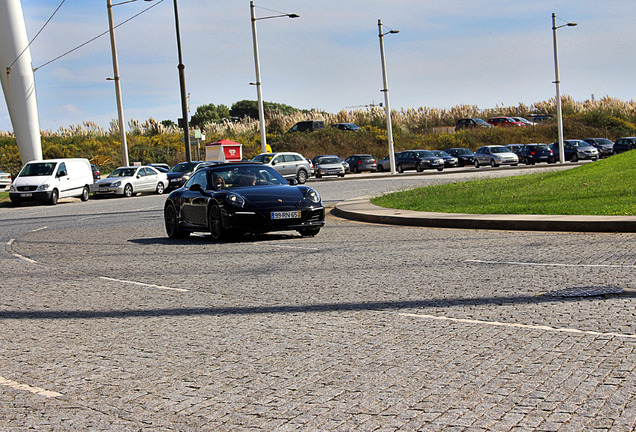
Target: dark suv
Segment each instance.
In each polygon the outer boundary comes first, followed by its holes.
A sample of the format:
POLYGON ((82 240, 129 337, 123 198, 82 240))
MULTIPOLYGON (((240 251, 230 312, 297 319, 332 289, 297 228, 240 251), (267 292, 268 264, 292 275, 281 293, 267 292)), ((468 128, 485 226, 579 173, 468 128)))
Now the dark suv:
POLYGON ((321 120, 315 120, 311 121, 303 121, 296 123, 293 127, 289 129, 288 133, 291 132, 312 132, 321 129, 325 128, 325 123, 321 120))
POLYGON ((443 158, 434 155, 431 151, 425 150, 406 150, 408 151, 403 151, 397 154, 395 163, 398 172, 402 174, 405 170, 414 169, 418 172, 421 172, 425 169, 436 169, 441 172, 444 168, 445 163, 443 158))
POLYGON ((613 154, 613 149, 614 143, 610 140, 606 138, 589 138, 582 140, 593 146, 599 151, 599 156, 604 157, 609 156, 613 154))
POLYGON ((464 118, 466 119, 461 119, 457 121, 455 129, 457 131, 464 129, 474 128, 478 128, 482 127, 487 128, 493 127, 485 121, 479 118, 464 118))
POLYGON ((636 147, 636 137, 625 137, 617 139, 613 146, 613 153, 616 154, 635 149, 636 147))

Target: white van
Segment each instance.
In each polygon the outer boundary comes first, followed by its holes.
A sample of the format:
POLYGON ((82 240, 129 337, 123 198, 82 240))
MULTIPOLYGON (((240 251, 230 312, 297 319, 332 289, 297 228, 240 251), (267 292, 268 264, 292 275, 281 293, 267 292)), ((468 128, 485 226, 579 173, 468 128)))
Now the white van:
POLYGON ((49 203, 55 205, 59 198, 78 197, 83 201, 88 200, 90 191, 94 181, 90 162, 86 159, 52 159, 50 160, 41 160, 28 162, 16 177, 9 189, 10 199, 16 205, 28 201, 36 201, 49 203))

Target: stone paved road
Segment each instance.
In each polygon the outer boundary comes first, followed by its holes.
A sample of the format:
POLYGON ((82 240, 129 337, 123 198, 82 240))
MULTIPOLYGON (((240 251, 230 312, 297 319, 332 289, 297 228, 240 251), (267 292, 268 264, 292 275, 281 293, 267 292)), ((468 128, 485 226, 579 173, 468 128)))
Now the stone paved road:
POLYGON ((301 238, 294 234, 272 234, 230 243, 214 243, 204 236, 169 242, 162 229, 162 197, 148 196, 121 201, 110 200, 1 211, 0 218, 4 248, 0 262, 0 431, 75 431, 257 431, 409 431, 633 431, 636 427, 636 321, 634 304, 636 285, 636 235, 474 231, 377 226, 332 218, 316 238, 301 238), (543 295, 568 288, 588 289, 592 287, 621 288, 622 294, 586 297, 562 297, 543 295))

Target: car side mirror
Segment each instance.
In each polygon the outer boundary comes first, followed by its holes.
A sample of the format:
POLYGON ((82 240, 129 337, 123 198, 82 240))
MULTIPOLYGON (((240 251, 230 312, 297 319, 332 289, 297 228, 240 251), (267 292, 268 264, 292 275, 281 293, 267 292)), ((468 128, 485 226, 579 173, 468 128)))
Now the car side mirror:
POLYGON ((290 178, 289 177, 288 182, 291 186, 295 186, 298 185, 298 180, 295 178, 290 178))
POLYGON ((200 184, 196 183, 190 187, 191 192, 192 191, 195 191, 202 192, 203 190, 202 186, 200 184))
POLYGON ((272 166, 277 164, 277 162, 276 161, 272 161, 271 164, 272 166))
POLYGON ((66 171, 60 171, 57 175, 57 177, 63 177, 67 175, 66 171))

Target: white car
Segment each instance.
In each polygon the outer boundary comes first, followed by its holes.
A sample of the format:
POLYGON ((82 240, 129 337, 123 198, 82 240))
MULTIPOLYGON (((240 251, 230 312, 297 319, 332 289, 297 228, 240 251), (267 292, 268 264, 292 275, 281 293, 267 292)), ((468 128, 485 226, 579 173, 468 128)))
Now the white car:
POLYGON ((98 197, 109 195, 118 195, 128 197, 144 192, 154 192, 161 195, 168 186, 168 178, 166 174, 150 166, 133 166, 131 167, 120 167, 115 170, 107 177, 96 182, 92 190, 93 196, 98 197))
POLYGON ((6 172, 0 171, 0 189, 4 189, 9 186, 11 185, 11 174, 6 172))

